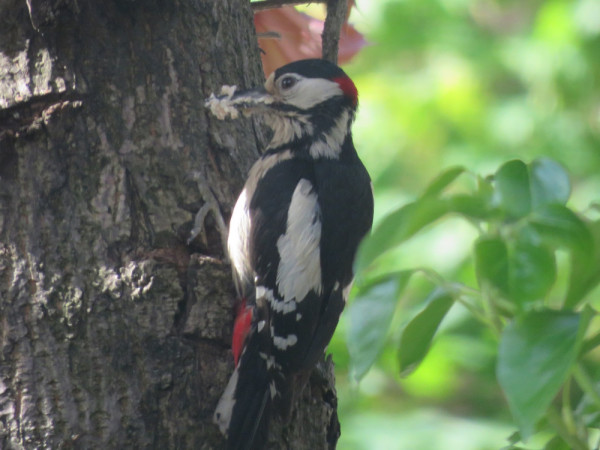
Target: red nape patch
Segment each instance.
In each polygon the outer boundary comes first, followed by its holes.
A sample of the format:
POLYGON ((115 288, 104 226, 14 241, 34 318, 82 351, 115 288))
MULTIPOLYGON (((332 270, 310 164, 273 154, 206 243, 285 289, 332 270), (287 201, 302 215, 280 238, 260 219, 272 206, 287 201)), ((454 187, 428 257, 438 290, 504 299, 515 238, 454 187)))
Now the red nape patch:
POLYGON ((346 76, 347 77, 337 77, 332 79, 332 81, 336 82, 340 87, 346 96, 350 98, 354 106, 356 106, 358 101, 358 93, 356 88, 353 82, 350 78, 346 76))
POLYGON ((243 299, 238 307, 233 331, 232 344, 232 349, 236 368, 237 367, 240 355, 243 349, 244 343, 251 326, 253 312, 252 308, 246 306, 246 299, 243 299))

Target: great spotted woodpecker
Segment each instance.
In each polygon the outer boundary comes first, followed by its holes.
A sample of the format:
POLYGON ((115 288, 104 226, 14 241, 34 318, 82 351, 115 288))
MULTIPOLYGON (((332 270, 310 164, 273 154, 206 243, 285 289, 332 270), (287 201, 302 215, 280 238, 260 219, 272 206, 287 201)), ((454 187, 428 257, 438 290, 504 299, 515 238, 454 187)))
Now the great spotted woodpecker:
POLYGON ((359 243, 372 227, 373 199, 369 176, 353 146, 351 128, 358 102, 356 86, 341 68, 325 60, 309 59, 291 63, 276 70, 261 88, 238 92, 234 87, 224 87, 221 97, 211 96, 207 103, 214 115, 236 117, 240 111, 247 115, 260 115, 273 132, 272 138, 261 158, 252 167, 232 214, 228 239, 228 249, 240 302, 234 327, 233 350, 235 369, 215 411, 214 420, 228 439, 228 449, 261 448, 266 439, 269 418, 273 412, 289 416, 294 399, 329 343, 345 304, 353 279, 352 265, 359 243))

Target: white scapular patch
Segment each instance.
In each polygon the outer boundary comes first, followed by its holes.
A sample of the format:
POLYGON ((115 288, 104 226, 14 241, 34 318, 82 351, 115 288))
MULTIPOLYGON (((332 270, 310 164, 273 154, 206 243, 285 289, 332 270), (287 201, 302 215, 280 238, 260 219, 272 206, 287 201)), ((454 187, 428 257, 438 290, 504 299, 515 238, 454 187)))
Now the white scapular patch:
POLYGON ((282 337, 274 335, 273 336, 272 335, 273 343, 278 349, 282 350, 286 350, 287 348, 292 346, 296 344, 298 340, 296 335, 292 334, 291 334, 286 337, 282 337))
POLYGON ((277 394, 276 386, 274 381, 272 381, 269 385, 271 398, 274 399, 277 394))
POLYGON ((302 317, 302 314, 301 313, 297 313, 296 316, 296 321, 300 321, 302 317))
POLYGON ((309 151, 311 156, 315 158, 321 157, 332 158, 338 158, 341 152, 341 148, 348 133, 348 129, 350 124, 351 114, 348 110, 344 110, 336 120, 332 128, 325 133, 319 136, 315 136, 315 141, 311 146, 309 151))
POLYGON ((230 378, 226 388, 218 403, 217 407, 213 416, 213 422, 217 424, 222 434, 227 435, 231 419, 232 411, 235 401, 234 397, 236 384, 237 384, 239 375, 238 368, 236 368, 230 378))
POLYGON ((251 223, 249 208, 249 202, 254 193, 258 181, 263 178, 266 172, 279 163, 292 158, 292 152, 288 150, 260 158, 252 167, 249 173, 246 184, 239 196, 237 200, 231 216, 227 246, 229 255, 236 278, 243 284, 251 284, 253 275, 249 252, 249 239, 251 223))
POLYGON ((321 278, 320 253, 321 225, 320 218, 320 208, 317 201, 317 195, 311 183, 305 179, 300 179, 294 191, 288 212, 286 233, 278 239, 277 246, 280 257, 276 282, 284 303, 295 301, 300 303, 312 289, 318 294, 322 292, 321 278))

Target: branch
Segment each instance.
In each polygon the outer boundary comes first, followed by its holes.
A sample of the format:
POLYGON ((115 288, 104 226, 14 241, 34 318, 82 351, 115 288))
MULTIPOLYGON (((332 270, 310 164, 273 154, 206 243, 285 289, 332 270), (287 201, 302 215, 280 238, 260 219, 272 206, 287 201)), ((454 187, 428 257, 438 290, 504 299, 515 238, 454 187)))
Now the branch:
POLYGON ((322 35, 322 58, 337 64, 339 40, 342 26, 346 19, 348 4, 347 0, 328 0, 327 5, 327 14, 322 35))

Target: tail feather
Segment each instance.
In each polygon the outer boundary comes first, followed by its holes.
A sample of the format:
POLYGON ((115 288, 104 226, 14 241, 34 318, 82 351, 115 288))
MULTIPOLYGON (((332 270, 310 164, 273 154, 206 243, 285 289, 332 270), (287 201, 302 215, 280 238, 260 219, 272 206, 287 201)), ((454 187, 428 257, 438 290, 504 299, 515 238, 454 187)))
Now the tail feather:
POLYGON ((266 361, 262 358, 250 338, 249 343, 242 353, 239 363, 232 375, 215 411, 214 421, 227 438, 227 450, 257 450, 263 448, 266 442, 272 406, 271 385, 271 378, 266 361))
POLYGON ((257 450, 261 449, 265 446, 268 435, 268 426, 270 419, 271 408, 270 407, 270 393, 266 389, 262 394, 255 392, 251 399, 245 399, 250 401, 250 408, 244 411, 240 409, 237 415, 235 409, 232 417, 231 426, 228 436, 227 445, 227 450, 257 450))

